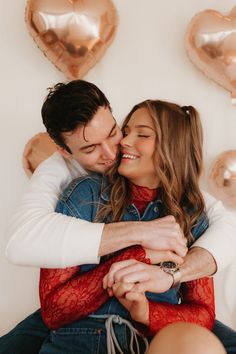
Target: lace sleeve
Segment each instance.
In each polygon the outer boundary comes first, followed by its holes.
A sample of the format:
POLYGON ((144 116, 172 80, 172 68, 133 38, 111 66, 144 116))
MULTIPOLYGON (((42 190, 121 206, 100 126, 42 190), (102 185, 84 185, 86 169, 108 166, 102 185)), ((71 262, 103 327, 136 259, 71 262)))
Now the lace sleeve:
POLYGON ((149 317, 150 321, 149 330, 153 333, 157 332, 166 325, 176 322, 189 322, 198 324, 211 330, 214 324, 215 316, 213 278, 204 278, 184 283, 181 285, 182 303, 178 305, 174 305, 165 303, 159 303, 149 302, 149 317))
POLYGON ((91 270, 85 273, 79 273, 80 266, 62 269, 41 269, 40 278, 40 297, 43 320, 50 329, 55 329, 67 324, 85 317, 96 310, 107 301, 108 297, 107 292, 103 289, 102 282, 103 278, 108 272, 112 263, 128 259, 135 259, 149 264, 150 262, 145 253, 144 249, 140 246, 134 246, 129 248, 128 248, 91 270))

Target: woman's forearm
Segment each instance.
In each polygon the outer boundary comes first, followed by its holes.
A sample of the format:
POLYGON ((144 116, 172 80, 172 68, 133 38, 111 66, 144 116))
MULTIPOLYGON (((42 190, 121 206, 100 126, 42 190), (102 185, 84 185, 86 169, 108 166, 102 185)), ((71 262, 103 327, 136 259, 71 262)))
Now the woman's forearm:
POLYGON ((40 298, 43 318, 48 327, 52 329, 55 329, 67 324, 85 317, 96 310, 108 300, 107 291, 103 289, 103 278, 108 272, 113 263, 128 259, 135 259, 140 261, 149 263, 144 250, 141 246, 134 246, 123 251, 96 267, 96 268, 84 273, 79 273, 79 267, 55 270, 53 269, 42 269, 40 277, 40 298))
POLYGON ((177 322, 189 322, 198 324, 212 330, 215 319, 214 293, 213 282, 213 278, 203 278, 182 284, 181 289, 182 299, 182 303, 177 305, 162 303, 149 302, 149 329, 152 333, 156 333, 162 328, 169 324, 177 322))

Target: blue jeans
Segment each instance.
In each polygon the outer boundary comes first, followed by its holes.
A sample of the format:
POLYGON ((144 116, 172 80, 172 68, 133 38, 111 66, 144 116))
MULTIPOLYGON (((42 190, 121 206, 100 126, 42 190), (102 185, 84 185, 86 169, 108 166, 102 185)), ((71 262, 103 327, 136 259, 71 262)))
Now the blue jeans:
MULTIPOLYGON (((71 324, 63 328, 51 332, 47 339, 43 344, 39 353, 40 354, 93 354, 99 354, 112 353, 108 350, 107 341, 107 333, 111 333, 111 331, 107 331, 105 325, 105 319, 87 317, 87 318, 71 324)), ((129 327, 124 323, 119 323, 120 317, 115 315, 114 321, 112 325, 117 342, 123 354, 130 354, 130 343, 131 337, 129 327)), ((137 337, 140 353, 145 353, 145 344, 143 339, 139 336, 137 337)), ((132 347, 135 353, 139 352, 135 343, 134 343, 132 347)))
MULTIPOLYGON (((96 346, 96 341, 101 343, 101 354, 106 345, 105 335, 103 325, 91 331, 96 334, 92 337, 87 329, 78 329, 78 324, 77 322, 64 328, 54 332, 50 332, 43 322, 41 316, 40 310, 38 310, 20 323, 12 330, 7 334, 0 338, 0 354, 46 354, 52 353, 75 354, 80 353, 78 348, 78 340, 84 338, 77 333, 85 333, 84 336, 89 337, 88 342, 93 342, 92 347, 96 346), (65 346, 66 341, 66 350, 62 347, 65 346), (76 350, 70 348, 75 348, 76 344, 76 350)), ((213 332, 222 342, 228 354, 236 354, 236 331, 235 331, 216 320, 214 325, 213 332)), ((121 332, 120 336, 122 340, 124 346, 127 346, 127 333, 117 325, 117 331, 121 332)), ((86 354, 86 351, 80 352, 86 354)), ((91 353, 88 350, 87 353, 91 353)))
POLYGON ((218 338, 222 343, 224 345, 225 349, 227 352, 227 354, 236 354, 236 331, 227 326, 220 322, 221 321, 216 320, 213 328, 212 331, 218 338))
POLYGON ((42 311, 38 310, 32 314, 25 319, 21 322, 13 329, 7 334, 1 337, 0 338, 0 354, 38 354, 41 347, 44 341, 49 334, 49 330, 43 321, 41 316, 41 312, 42 311))

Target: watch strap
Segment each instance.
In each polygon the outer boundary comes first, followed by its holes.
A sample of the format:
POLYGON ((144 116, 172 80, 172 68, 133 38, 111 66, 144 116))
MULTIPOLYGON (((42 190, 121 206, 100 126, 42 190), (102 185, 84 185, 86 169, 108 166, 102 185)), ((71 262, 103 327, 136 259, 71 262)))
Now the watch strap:
POLYGON ((179 269, 177 270, 176 271, 172 273, 168 273, 172 275, 173 281, 172 285, 171 285, 170 289, 175 288, 180 285, 181 281, 181 273, 179 269))

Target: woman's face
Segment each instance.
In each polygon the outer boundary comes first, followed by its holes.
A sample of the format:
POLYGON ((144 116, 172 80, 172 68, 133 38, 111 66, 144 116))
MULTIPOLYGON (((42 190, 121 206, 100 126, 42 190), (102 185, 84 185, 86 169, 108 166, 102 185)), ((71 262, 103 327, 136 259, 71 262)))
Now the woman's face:
POLYGON ((140 108, 132 114, 131 118, 124 128, 124 136, 120 143, 121 145, 121 161, 118 170, 119 173, 137 185, 143 186, 151 188, 156 188, 158 185, 158 179, 154 163, 154 157, 156 149, 156 134, 153 122, 151 116, 146 108, 140 108))

